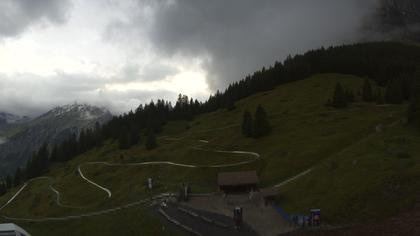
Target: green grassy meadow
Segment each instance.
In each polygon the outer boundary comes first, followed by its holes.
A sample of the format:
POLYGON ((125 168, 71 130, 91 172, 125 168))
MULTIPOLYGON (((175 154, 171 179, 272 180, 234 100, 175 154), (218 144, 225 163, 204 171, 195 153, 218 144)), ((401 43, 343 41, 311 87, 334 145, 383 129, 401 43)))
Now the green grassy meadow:
MULTIPOLYGON (((193 192, 217 192, 216 179, 217 173, 225 171, 257 170, 262 187, 272 186, 313 167, 313 172, 281 187, 277 203, 290 212, 304 213, 311 208, 321 208, 326 221, 333 224, 341 224, 388 217, 409 206, 416 200, 418 190, 420 137, 403 124, 406 105, 388 105, 380 106, 360 102, 360 97, 356 95, 356 102, 346 109, 338 110, 325 106, 326 101, 331 98, 337 81, 357 94, 365 80, 356 76, 333 74, 320 74, 304 80, 280 86, 273 90, 251 96, 236 103, 233 111, 219 110, 215 112, 201 115, 190 121, 169 122, 158 138, 159 148, 149 151, 144 148, 144 135, 139 145, 126 150, 119 150, 117 144, 109 141, 103 147, 92 150, 66 163, 54 164, 48 174, 51 178, 32 182, 1 214, 14 217, 37 218, 80 214, 127 204, 151 196, 145 189, 147 178, 152 177, 157 184, 152 194, 177 190, 181 182, 191 183, 193 192), (124 166, 82 165, 83 174, 97 183, 110 189, 113 195, 110 199, 105 192, 82 180, 75 171, 80 164, 93 161, 104 161, 112 163, 132 163, 150 161, 167 161, 197 165, 213 165, 226 164, 249 160, 251 156, 211 152, 211 150, 239 150, 261 153, 261 159, 243 166, 222 168, 189 168, 160 165, 146 166, 124 166), (243 113, 246 109, 253 113, 260 103, 267 111, 272 130, 271 135, 257 140, 243 137, 240 127, 243 113), (61 208, 55 202, 55 195, 49 188, 50 184, 60 192, 62 203, 75 208, 61 208), (385 126, 382 132, 374 131, 377 125, 385 126), (207 144, 196 140, 209 140, 207 144), (194 147, 205 149, 197 151, 194 147)), ((106 215, 62 222, 29 223, 15 222, 29 230, 34 236, 65 235, 116 235, 112 232, 122 227, 122 235, 174 235, 174 232, 162 231, 162 225, 147 205, 123 210, 106 215)), ((10 197, 11 193, 0 198, 0 203, 6 202, 10 197)))

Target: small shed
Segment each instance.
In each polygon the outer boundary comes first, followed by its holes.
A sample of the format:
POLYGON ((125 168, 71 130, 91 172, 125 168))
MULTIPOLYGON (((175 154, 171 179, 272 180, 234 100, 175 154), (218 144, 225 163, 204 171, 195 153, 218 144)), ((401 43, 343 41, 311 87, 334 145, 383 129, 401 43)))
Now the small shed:
POLYGON ((274 201, 276 196, 279 194, 278 189, 276 188, 270 187, 268 188, 264 188, 260 189, 260 193, 263 198, 265 205, 267 205, 269 203, 274 201))
POLYGON ((222 191, 226 193, 230 193, 247 192, 254 191, 257 189, 257 185, 259 181, 256 171, 243 171, 241 172, 229 172, 219 173, 218 176, 218 184, 220 191, 222 191))

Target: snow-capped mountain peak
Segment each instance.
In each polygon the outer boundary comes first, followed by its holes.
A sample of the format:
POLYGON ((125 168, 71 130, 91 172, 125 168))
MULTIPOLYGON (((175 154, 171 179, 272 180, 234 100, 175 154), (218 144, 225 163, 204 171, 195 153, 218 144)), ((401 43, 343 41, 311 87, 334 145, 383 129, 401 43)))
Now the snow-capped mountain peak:
POLYGON ((102 116, 106 114, 110 114, 110 113, 106 108, 102 108, 86 104, 73 103, 73 104, 64 105, 62 106, 56 107, 46 114, 47 115, 52 115, 56 117, 63 117, 67 116, 78 117, 79 119, 88 120, 92 120, 102 116))

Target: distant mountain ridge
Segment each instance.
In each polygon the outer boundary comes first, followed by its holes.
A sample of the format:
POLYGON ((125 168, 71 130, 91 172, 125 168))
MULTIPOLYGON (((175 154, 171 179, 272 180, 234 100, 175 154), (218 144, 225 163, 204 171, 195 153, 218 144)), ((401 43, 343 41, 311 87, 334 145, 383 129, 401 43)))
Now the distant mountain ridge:
POLYGON ((382 28, 381 30, 390 33, 403 38, 407 38, 415 40, 420 40, 420 1, 416 0, 381 0, 381 4, 378 13, 380 24, 382 28))
MULTIPOLYGON (((24 165, 31 156, 33 152, 37 150, 42 144, 46 142, 50 145, 58 144, 65 140, 70 135, 75 133, 78 134, 82 129, 94 127, 97 122, 101 124, 105 123, 111 119, 112 115, 106 108, 102 108, 85 104, 72 104, 56 107, 42 115, 31 120, 22 120, 23 125, 19 129, 14 135, 8 138, 7 143, 3 137, 3 144, 0 144, 0 173, 12 173, 18 167, 24 165)), ((8 122, 16 122, 20 121, 17 116, 9 114, 3 117, 8 117, 8 122)))
POLYGON ((23 122, 28 121, 30 118, 26 116, 23 116, 23 117, 8 113, 4 112, 0 112, 0 126, 6 124, 11 124, 23 122))
POLYGON ((24 124, 30 121, 31 119, 30 117, 24 116, 20 116, 5 112, 0 112, 0 144, 2 144, 7 141, 7 139, 11 136, 12 136, 18 132, 23 128, 24 124))

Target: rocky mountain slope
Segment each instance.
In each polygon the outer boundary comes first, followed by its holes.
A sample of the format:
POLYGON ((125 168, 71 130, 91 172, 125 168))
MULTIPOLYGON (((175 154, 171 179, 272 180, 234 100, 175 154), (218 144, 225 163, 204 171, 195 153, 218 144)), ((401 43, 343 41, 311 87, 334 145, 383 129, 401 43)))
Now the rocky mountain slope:
POLYGON ((30 118, 26 117, 22 117, 8 113, 4 112, 0 112, 0 127, 5 126, 3 125, 9 124, 20 123, 28 120, 30 118))
POLYGON ((378 17, 380 24, 381 30, 385 32, 389 33, 395 37, 406 38, 416 40, 420 40, 420 2, 417 0, 382 0, 381 5, 378 12, 378 17))
POLYGON ((16 133, 27 123, 31 120, 29 117, 25 116, 19 116, 12 114, 4 112, 0 112, 0 144, 4 143, 7 139, 9 137, 16 133))
MULTIPOLYGON (((72 104, 55 108, 37 118, 23 123, 18 132, 12 136, 8 138, 7 142, 0 145, 0 173, 11 173, 19 166, 24 165, 34 151, 38 149, 45 141, 51 145, 62 142, 65 138, 74 133, 78 133, 81 129, 86 128, 93 127, 97 122, 102 123, 106 122, 112 118, 111 113, 105 109, 83 104, 72 104)), ((9 115, 4 115, 4 124, 15 124, 21 121, 17 116, 9 115)))

